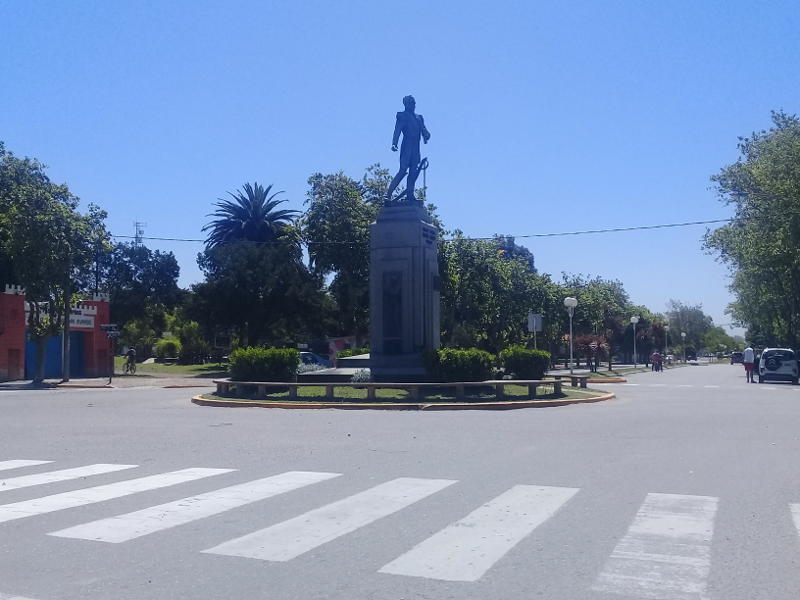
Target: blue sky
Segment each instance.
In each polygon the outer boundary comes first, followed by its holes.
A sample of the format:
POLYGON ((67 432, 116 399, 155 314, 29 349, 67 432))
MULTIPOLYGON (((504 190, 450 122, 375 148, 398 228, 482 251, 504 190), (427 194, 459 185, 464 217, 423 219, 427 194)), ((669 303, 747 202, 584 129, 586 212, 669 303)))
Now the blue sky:
MULTIPOLYGON (((283 189, 290 208, 302 209, 310 173, 343 171, 356 178, 375 161, 394 169, 398 157, 389 150, 394 120, 404 94, 413 93, 433 137, 423 149, 430 161, 428 191, 447 227, 473 236, 516 235, 726 218, 731 212, 717 200, 708 177, 737 158, 737 137, 769 126, 772 108, 798 113, 800 24, 796 2, 685 1, 653 2, 458 2, 298 1, 292 2, 112 1, 28 2, 0 0, 0 137, 15 154, 41 158, 56 181, 68 183, 75 194, 108 210, 111 232, 131 236, 134 221, 145 221, 147 236, 198 238, 216 199, 252 180, 283 189)), ((730 321, 723 311, 729 300, 726 269, 701 251, 702 226, 674 229, 519 240, 534 252, 538 268, 559 278, 562 271, 620 279, 635 302, 662 312, 669 297, 702 305, 719 325, 730 321)), ((195 260, 201 244, 148 241, 148 246, 176 252, 183 286, 201 279, 195 260)))

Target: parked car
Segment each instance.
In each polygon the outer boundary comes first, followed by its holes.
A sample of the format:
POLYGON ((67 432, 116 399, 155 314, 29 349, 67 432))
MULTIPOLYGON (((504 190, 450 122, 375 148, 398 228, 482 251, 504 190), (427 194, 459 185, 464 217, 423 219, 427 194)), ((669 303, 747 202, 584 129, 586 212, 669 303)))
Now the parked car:
POLYGON ((743 353, 741 352, 732 352, 730 356, 730 363, 731 365, 735 364, 739 364, 743 363, 743 353))
POLYGON ((758 366, 758 378, 759 384, 769 380, 778 381, 790 381, 797 386, 798 382, 798 360, 793 350, 784 348, 765 348, 761 354, 758 366))
POLYGON ((332 366, 331 362, 327 359, 315 353, 311 352, 301 351, 300 354, 300 362, 304 364, 318 365, 322 367, 330 368, 332 366))

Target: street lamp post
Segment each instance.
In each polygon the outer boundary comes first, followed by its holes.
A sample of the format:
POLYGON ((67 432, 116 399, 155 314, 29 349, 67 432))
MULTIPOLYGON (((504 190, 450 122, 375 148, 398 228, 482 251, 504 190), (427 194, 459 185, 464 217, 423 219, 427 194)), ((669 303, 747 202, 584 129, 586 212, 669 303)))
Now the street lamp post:
POLYGON ((636 343, 636 325, 639 320, 639 316, 633 316, 629 319, 633 326, 633 349, 634 367, 635 369, 637 364, 636 343))
POLYGON ((564 300, 564 305, 567 309, 569 314, 569 333, 570 355, 569 359, 570 363, 570 374, 573 374, 573 318, 574 310, 578 303, 577 299, 573 297, 566 297, 564 300))
POLYGON ((668 341, 669 325, 665 324, 664 328, 665 332, 665 338, 664 353, 665 357, 668 352, 668 341))
POLYGON ((686 335, 685 331, 680 333, 682 339, 683 349, 683 362, 686 363, 686 348, 685 343, 686 335))

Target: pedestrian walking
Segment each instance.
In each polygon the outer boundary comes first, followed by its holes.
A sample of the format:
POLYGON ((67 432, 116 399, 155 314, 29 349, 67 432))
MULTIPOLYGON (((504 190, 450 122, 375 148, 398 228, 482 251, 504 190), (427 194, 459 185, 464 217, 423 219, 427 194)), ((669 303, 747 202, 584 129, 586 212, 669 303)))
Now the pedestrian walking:
POLYGON ((744 367, 746 374, 747 382, 755 383, 753 375, 753 371, 755 359, 755 355, 754 351, 752 347, 749 346, 744 349, 743 355, 743 361, 744 367))

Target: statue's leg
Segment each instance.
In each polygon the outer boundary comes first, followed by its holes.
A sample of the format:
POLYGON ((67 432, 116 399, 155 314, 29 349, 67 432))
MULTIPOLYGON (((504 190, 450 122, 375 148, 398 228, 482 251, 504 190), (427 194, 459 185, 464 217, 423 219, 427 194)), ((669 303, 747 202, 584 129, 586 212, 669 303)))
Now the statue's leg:
POLYGON ((406 193, 407 201, 410 202, 414 201, 416 199, 414 195, 415 183, 419 175, 420 170, 416 166, 412 166, 410 170, 408 175, 406 193))
POLYGON ((407 168, 401 168, 390 183, 386 196, 387 199, 391 200, 394 192, 397 187, 402 180, 405 176, 408 170, 407 168))

